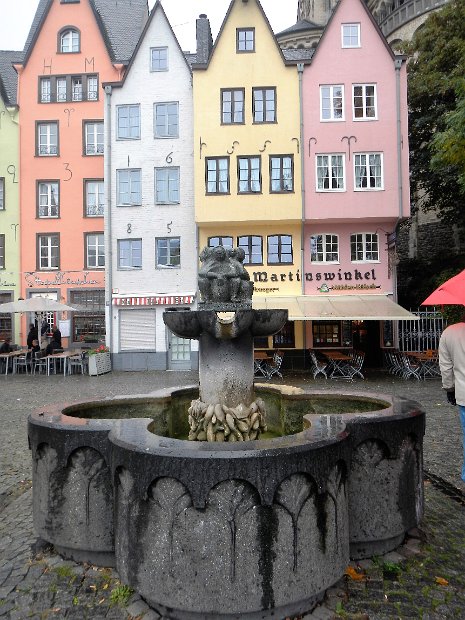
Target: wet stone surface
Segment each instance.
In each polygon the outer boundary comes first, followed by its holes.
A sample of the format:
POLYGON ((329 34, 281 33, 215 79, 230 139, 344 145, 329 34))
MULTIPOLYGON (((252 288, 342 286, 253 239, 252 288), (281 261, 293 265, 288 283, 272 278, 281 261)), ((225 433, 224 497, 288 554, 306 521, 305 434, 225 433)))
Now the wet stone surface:
MULTIPOLYGON (((46 618, 93 619, 161 618, 136 594, 120 583, 116 570, 98 568, 64 560, 34 534, 32 520, 31 462, 27 442, 26 425, 28 413, 43 405, 56 402, 75 402, 84 398, 99 398, 121 394, 144 394, 163 387, 196 383, 197 373, 148 372, 144 373, 112 373, 99 377, 27 377, 22 375, 2 377, 2 401, 0 405, 2 428, 0 450, 0 619, 20 620, 30 618, 41 620, 46 618)), ((412 532, 402 547, 381 558, 353 563, 345 577, 329 591, 323 604, 302 618, 328 619, 333 618, 384 620, 411 618, 434 620, 465 617, 465 495, 460 480, 462 449, 460 425, 456 409, 447 405, 438 378, 423 382, 401 380, 379 374, 350 384, 321 380, 314 381, 303 374, 285 375, 285 382, 306 389, 366 391, 401 395, 420 402, 427 412, 424 458, 426 471, 431 473, 435 484, 427 481, 425 487, 425 515, 419 531, 412 532)))

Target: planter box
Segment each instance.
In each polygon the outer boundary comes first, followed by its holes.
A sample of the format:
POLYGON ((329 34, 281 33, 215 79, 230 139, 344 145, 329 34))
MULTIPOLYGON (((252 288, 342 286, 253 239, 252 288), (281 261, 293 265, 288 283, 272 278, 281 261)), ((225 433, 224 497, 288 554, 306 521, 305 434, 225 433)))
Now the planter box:
POLYGON ((111 358, 109 352, 104 352, 93 355, 88 355, 89 369, 89 375, 96 376, 107 373, 111 371, 111 358))

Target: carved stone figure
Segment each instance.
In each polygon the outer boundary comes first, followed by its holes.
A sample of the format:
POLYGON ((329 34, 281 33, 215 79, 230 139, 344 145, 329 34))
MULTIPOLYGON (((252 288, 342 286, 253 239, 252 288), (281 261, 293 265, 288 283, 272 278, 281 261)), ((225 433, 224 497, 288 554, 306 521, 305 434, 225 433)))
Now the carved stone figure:
POLYGON ((230 304, 250 307, 254 284, 250 281, 250 277, 243 265, 245 254, 242 248, 226 250, 222 245, 212 248, 204 248, 200 255, 202 265, 199 271, 198 283, 202 304, 212 307, 219 304, 218 309, 228 310, 230 304))

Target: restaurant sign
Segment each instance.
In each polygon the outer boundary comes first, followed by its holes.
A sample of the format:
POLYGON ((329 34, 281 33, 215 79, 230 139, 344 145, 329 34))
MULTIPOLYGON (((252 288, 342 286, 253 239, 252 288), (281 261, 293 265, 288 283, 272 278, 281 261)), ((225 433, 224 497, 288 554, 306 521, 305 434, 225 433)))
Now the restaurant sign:
POLYGON ((104 286, 103 277, 101 282, 90 275, 89 277, 90 272, 59 271, 49 274, 45 274, 42 272, 26 272, 24 276, 27 287, 35 287, 40 286, 50 288, 64 285, 75 286, 84 286, 97 285, 104 286))
POLYGON ((162 295, 160 296, 151 296, 123 297, 113 298, 113 305, 122 306, 150 306, 165 305, 163 306, 184 305, 194 303, 195 295, 167 296, 162 295))
MULTIPOLYGON (((353 284, 372 283, 377 280, 374 267, 367 271, 362 271, 356 269, 344 271, 340 267, 336 272, 332 271, 303 273, 303 278, 306 282, 336 282, 332 286, 334 289, 336 284, 340 282, 353 284)), ((252 273, 254 283, 283 282, 301 282, 302 276, 298 268, 295 272, 290 271, 287 273, 269 273, 266 271, 257 271, 252 273)))

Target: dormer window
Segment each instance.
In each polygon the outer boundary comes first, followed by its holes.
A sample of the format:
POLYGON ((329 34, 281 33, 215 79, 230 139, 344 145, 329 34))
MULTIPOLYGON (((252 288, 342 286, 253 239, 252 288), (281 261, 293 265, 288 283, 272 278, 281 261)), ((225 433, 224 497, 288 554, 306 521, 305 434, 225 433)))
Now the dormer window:
POLYGON ((78 30, 71 28, 67 28, 61 32, 59 36, 59 51, 62 53, 76 53, 80 52, 80 34, 78 30))
POLYGON ((249 53, 255 51, 255 28, 245 28, 243 29, 236 29, 236 51, 242 53, 249 53))
POLYGON ((346 24, 342 24, 341 28, 342 46, 344 48, 358 48, 361 46, 360 39, 360 23, 348 23, 346 24))

